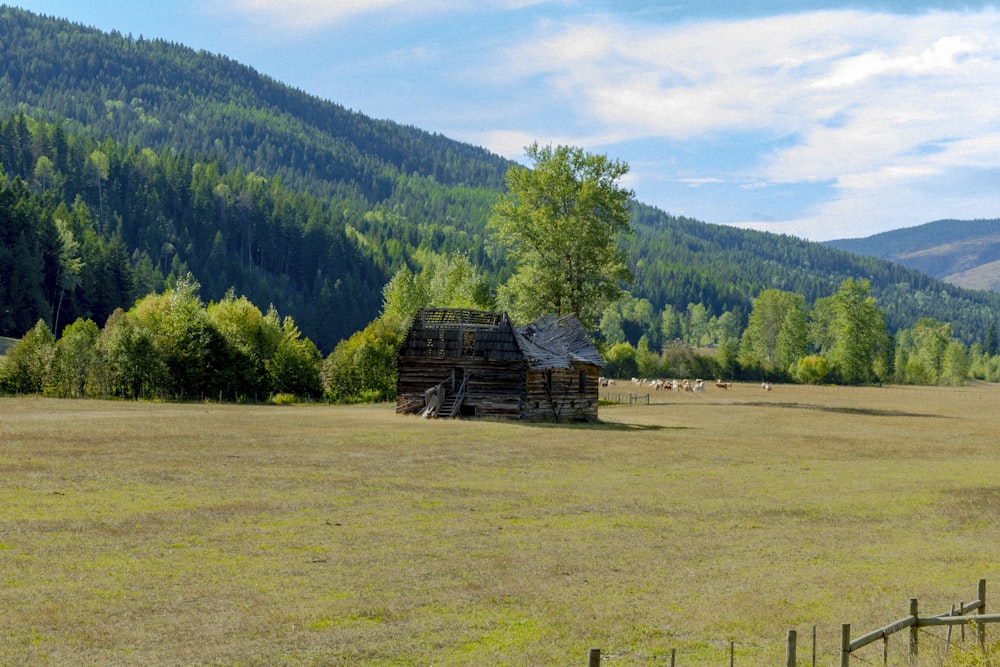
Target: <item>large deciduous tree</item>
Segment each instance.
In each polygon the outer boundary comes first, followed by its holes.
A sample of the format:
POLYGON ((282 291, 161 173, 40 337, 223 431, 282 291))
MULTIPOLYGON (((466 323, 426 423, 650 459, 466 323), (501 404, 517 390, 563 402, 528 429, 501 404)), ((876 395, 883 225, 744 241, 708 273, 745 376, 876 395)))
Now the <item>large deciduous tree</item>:
POLYGON ((805 300, 801 294, 773 289, 769 289, 761 292, 754 301, 748 324, 740 342, 739 361, 743 366, 769 372, 785 373, 807 350, 805 300))
POLYGON ((833 323, 834 343, 830 354, 832 363, 840 375, 843 382, 850 384, 862 384, 875 380, 877 362, 884 356, 888 340, 884 313, 879 309, 871 292, 870 281, 850 278, 843 281, 833 299, 835 319, 833 323))
POLYGON ((79 318, 65 328, 61 337, 56 344, 53 360, 53 381, 55 393, 62 396, 81 397, 86 395, 88 381, 98 362, 96 343, 101 332, 92 320, 79 318))
POLYGON ((575 314, 585 326, 594 327, 605 307, 622 296, 621 282, 631 280, 620 236, 631 232, 629 206, 632 192, 619 185, 618 180, 629 172, 627 164, 569 146, 541 147, 536 143, 525 149, 533 168, 514 166, 506 173, 508 192, 494 205, 490 225, 517 263, 516 273, 498 291, 498 300, 516 320, 527 321, 548 313, 575 314))

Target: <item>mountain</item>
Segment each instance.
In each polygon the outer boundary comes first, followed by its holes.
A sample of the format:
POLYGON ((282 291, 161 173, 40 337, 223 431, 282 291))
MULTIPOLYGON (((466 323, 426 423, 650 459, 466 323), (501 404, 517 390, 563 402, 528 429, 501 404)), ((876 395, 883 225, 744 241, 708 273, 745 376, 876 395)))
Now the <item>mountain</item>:
MULTIPOLYGON (((86 316, 101 325, 110 312, 191 272, 200 284, 203 299, 219 300, 230 288, 264 308, 273 303, 325 352, 379 314, 383 284, 404 264, 416 269, 423 251, 464 253, 496 285, 511 275, 503 248, 496 247, 485 225, 511 163, 485 150, 413 128, 371 118, 291 88, 224 57, 162 41, 106 32, 0 5, 0 335, 20 336, 41 317, 57 327, 86 316)), ((809 302, 833 294, 845 277, 867 277, 892 329, 910 326, 922 316, 953 323, 954 333, 968 342, 982 339, 988 326, 1000 319, 1000 294, 962 289, 901 265, 786 236, 708 224, 635 203, 632 220, 635 233, 626 239, 635 280, 631 291, 658 311, 669 305, 682 312, 691 303, 704 304, 710 316, 734 311, 744 322, 754 297, 765 288, 802 292, 809 302)))
POLYGON ((827 245, 851 252, 893 261, 918 270, 957 286, 973 289, 1000 291, 1000 219, 963 221, 950 219, 931 222, 923 225, 880 233, 866 238, 828 241, 827 245))
POLYGON ((0 51, 3 57, 3 74, 0 83, 0 108, 50 120, 65 118, 70 129, 85 128, 96 135, 151 148, 178 147, 247 171, 265 171, 282 179, 286 185, 324 195, 346 190, 358 191, 374 202, 391 196, 397 174, 427 175, 448 186, 473 181, 496 189, 502 184, 507 162, 483 150, 413 128, 371 118, 291 88, 230 59, 164 41, 103 32, 58 19, 46 18, 15 8, 0 6, 0 51))
MULTIPOLYGON (((374 119, 295 90, 227 58, 166 42, 106 32, 0 5, 0 119, 9 118, 0 141, 0 160, 8 177, 21 176, 35 192, 72 207, 79 199, 98 220, 100 243, 120 240, 135 269, 147 263, 162 275, 149 276, 142 287, 157 289, 187 270, 201 283, 203 297, 217 299, 230 287, 264 307, 271 303, 294 320, 325 351, 379 314, 382 286, 419 245, 468 250, 477 264, 496 271, 482 225, 510 163, 484 150, 413 128, 374 119), (52 178, 39 177, 39 160, 44 157, 52 178)), ((0 331, 19 335, 41 315, 51 322, 55 287, 49 283, 40 294, 20 301, 38 306, 0 312, 0 331)), ((66 316, 92 316, 101 324, 109 304, 93 309, 78 298, 69 302, 66 316)))

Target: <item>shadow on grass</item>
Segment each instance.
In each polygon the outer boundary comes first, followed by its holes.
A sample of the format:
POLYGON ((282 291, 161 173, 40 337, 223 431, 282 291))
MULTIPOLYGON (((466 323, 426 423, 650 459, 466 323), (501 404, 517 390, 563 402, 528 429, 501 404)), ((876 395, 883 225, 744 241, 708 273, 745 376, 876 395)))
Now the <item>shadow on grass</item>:
POLYGON ((523 421, 521 425, 537 428, 562 429, 574 429, 597 430, 620 432, 626 431, 631 432, 673 430, 691 430, 691 427, 679 426, 667 426, 656 424, 634 424, 615 422, 564 422, 542 421, 523 421))
POLYGON ((938 414, 903 412, 905 411, 879 409, 829 406, 799 403, 769 402, 760 401, 741 404, 753 407, 775 407, 792 409, 811 410, 836 413, 878 417, 913 417, 950 419, 950 417, 938 414))

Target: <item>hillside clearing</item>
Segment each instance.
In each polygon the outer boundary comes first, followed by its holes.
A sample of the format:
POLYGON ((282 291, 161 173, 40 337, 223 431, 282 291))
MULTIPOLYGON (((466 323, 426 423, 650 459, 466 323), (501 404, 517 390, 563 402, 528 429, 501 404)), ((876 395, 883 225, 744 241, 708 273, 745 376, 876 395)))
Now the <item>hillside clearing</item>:
POLYGON ((821 664, 835 664, 841 622, 872 630, 905 614, 907 599, 917 597, 925 611, 942 611, 974 594, 978 578, 1000 583, 993 547, 1000 536, 1000 469, 996 461, 995 417, 1000 390, 992 385, 958 389, 777 387, 771 392, 741 385, 700 395, 655 392, 649 406, 601 408, 601 424, 587 426, 417 419, 395 415, 392 406, 291 407, 0 399, 0 572, 0 664, 581 664, 589 646, 602 647, 605 664, 659 664, 676 647, 679 665, 720 664, 732 639, 740 665, 779 664, 789 628, 805 637, 817 625, 821 664))

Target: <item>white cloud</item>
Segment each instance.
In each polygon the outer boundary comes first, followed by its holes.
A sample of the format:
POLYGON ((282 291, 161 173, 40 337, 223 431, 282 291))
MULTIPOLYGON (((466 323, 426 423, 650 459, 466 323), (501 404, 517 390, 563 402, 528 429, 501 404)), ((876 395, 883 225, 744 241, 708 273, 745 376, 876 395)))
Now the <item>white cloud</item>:
POLYGON ((981 51, 982 45, 960 35, 943 37, 917 55, 900 55, 894 56, 881 52, 870 52, 854 57, 841 60, 834 65, 829 76, 813 84, 816 88, 852 86, 874 77, 887 74, 918 75, 934 73, 957 72, 960 68, 964 59, 981 51))
MULTIPOLYGON (((627 26, 606 15, 585 23, 560 26, 544 25, 524 44, 510 53, 505 67, 523 77, 545 75, 558 90, 575 96, 606 123, 629 126, 635 136, 650 133, 682 136, 731 129, 785 131, 800 125, 819 122, 835 113, 871 102, 872 89, 857 87, 879 75, 894 74, 909 78, 894 85, 879 84, 883 95, 907 83, 940 82, 946 91, 955 89, 947 84, 975 73, 994 76, 991 87, 997 86, 995 60, 1000 48, 985 37, 1000 28, 1000 16, 993 10, 976 14, 939 14, 907 17, 851 12, 823 12, 725 23, 711 22, 654 28, 627 26)), ((923 90, 935 98, 940 92, 923 90)))
POLYGON ((1000 113, 991 102, 1000 95, 1000 13, 993 8, 975 12, 938 12, 903 16, 855 11, 825 11, 740 21, 716 21, 652 27, 626 24, 609 15, 540 27, 529 40, 508 51, 504 67, 515 74, 510 87, 534 79, 546 80, 552 100, 559 100, 578 126, 633 142, 664 140, 697 146, 701 140, 751 136, 758 147, 733 145, 734 151, 760 151, 756 159, 737 167, 703 164, 678 177, 698 176, 688 183, 732 182, 736 188, 763 184, 832 183, 836 199, 816 204, 814 214, 797 221, 798 226, 822 237, 839 217, 875 228, 907 211, 917 225, 934 211, 947 218, 946 205, 982 216, 995 197, 973 191, 952 175, 959 169, 1000 169, 1000 113), (934 180, 953 185, 931 200, 922 194, 934 180))

